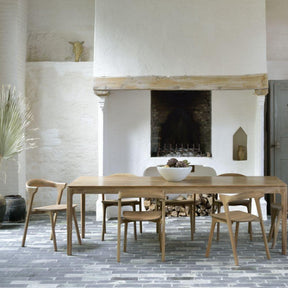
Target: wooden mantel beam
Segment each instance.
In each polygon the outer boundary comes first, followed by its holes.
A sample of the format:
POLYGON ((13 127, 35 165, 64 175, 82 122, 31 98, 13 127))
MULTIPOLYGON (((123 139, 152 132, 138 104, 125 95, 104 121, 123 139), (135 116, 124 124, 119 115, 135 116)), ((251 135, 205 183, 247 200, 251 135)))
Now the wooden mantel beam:
POLYGON ((238 75, 216 76, 159 76, 115 77, 94 77, 94 90, 97 95, 97 91, 126 90, 252 90, 254 89, 258 91, 255 95, 259 95, 259 91, 268 91, 268 79, 267 74, 250 74, 248 75, 238 75))

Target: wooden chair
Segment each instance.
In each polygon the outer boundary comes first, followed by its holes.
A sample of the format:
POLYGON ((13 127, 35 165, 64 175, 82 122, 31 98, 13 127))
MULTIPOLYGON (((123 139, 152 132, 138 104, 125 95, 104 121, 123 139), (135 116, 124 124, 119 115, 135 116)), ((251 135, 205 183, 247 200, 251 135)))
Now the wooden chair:
POLYGON ((190 209, 190 222, 191 240, 195 239, 194 238, 195 229, 196 225, 195 220, 196 204, 197 206, 200 202, 200 200, 196 200, 196 194, 192 194, 194 195, 187 195, 187 199, 180 200, 174 199, 169 200, 169 199, 165 202, 167 206, 171 205, 176 206, 180 206, 184 207, 188 206, 190 209))
MULTIPOLYGON (((247 212, 250 213, 251 213, 251 198, 247 199, 243 199, 236 201, 232 201, 228 204, 231 206, 244 206, 247 208, 247 212)), ((215 213, 217 210, 217 213, 220 213, 221 209, 221 208, 223 205, 222 201, 219 199, 217 194, 214 194, 212 200, 212 213, 215 213)), ((227 173, 223 174, 218 175, 222 177, 229 176, 235 176, 244 177, 246 176, 241 174, 235 173, 227 173)), ((250 235, 250 239, 252 242, 252 225, 250 221, 248 224, 248 232, 250 235)), ((217 240, 219 240, 220 228, 220 223, 217 223, 217 240)))
POLYGON ((137 192, 137 196, 134 191, 127 191, 123 192, 119 192, 118 197, 118 231, 117 254, 117 261, 120 262, 120 257, 121 235, 121 225, 123 222, 125 226, 124 235, 124 240, 123 251, 126 252, 127 248, 127 238, 128 224, 129 222, 144 221, 149 221, 156 222, 157 226, 157 230, 159 234, 160 246, 161 251, 162 255, 162 261, 165 261, 165 196, 164 192, 157 192, 147 191, 137 192), (123 211, 123 217, 121 217, 121 213, 122 201, 126 198, 130 198, 132 197, 151 198, 159 200, 161 203, 161 209, 154 211, 123 211))
POLYGON ((239 229, 239 223, 244 222, 259 222, 261 227, 267 258, 270 259, 270 254, 266 236, 262 217, 262 213, 260 205, 260 198, 264 196, 260 193, 254 191, 237 194, 220 194, 220 200, 222 201, 225 213, 217 213, 211 215, 212 221, 210 233, 207 247, 206 252, 206 257, 209 257, 209 255, 216 223, 226 223, 228 227, 230 239, 234 257, 235 265, 239 265, 237 253, 236 249, 237 245, 237 241, 239 229), (259 216, 254 215, 250 213, 241 211, 229 211, 229 208, 231 201, 240 201, 247 198, 253 198, 256 204, 257 210, 259 216), (235 221, 236 224, 235 239, 233 234, 232 225, 235 221))
POLYGON ((280 224, 282 217, 282 209, 281 204, 277 203, 272 203, 270 204, 271 214, 271 224, 268 238, 268 242, 270 242, 273 237, 273 241, 271 246, 272 250, 274 248, 276 243, 279 230, 280 224))
MULTIPOLYGON (((25 245, 26 238, 28 227, 29 222, 31 214, 37 214, 48 213, 50 216, 51 228, 52 230, 51 235, 51 239, 53 239, 54 249, 57 252, 57 246, 56 239, 55 228, 57 217, 57 213, 61 211, 67 211, 67 204, 60 204, 62 198, 63 192, 66 186, 66 183, 59 183, 50 181, 43 179, 33 179, 26 182, 26 189, 29 195, 28 209, 25 222, 24 231, 22 242, 22 247, 26 246, 25 245), (52 205, 37 207, 33 207, 33 203, 35 195, 40 191, 44 194, 44 189, 38 189, 42 187, 47 187, 56 188, 58 192, 56 204, 52 205)), ((73 217, 75 225, 78 241, 81 245, 81 239, 77 221, 75 209, 77 205, 75 204, 73 207, 73 217)))
MULTIPOLYGON (((116 199, 106 199, 105 194, 102 194, 102 207, 103 212, 102 229, 102 241, 104 241, 104 239, 106 232, 106 212, 108 207, 113 207, 111 206, 117 207, 118 205, 118 200, 116 199)), ((141 198, 134 198, 132 199, 125 199, 125 201, 122 201, 122 206, 129 206, 133 208, 133 211, 136 211, 136 206, 138 205, 140 212, 142 209, 142 203, 141 198)), ((138 176, 132 174, 126 173, 119 173, 117 174, 113 174, 109 176, 111 177, 136 177, 138 176)), ((137 238, 136 221, 134 227, 134 236, 136 240, 137 238)), ((142 222, 140 222, 140 233, 142 233, 142 222)))
MULTIPOLYGON (((191 195, 187 194, 187 199, 183 200, 171 199, 166 200, 165 202, 167 206, 172 205, 185 207, 186 206, 190 207, 190 226, 191 240, 195 239, 194 238, 194 234, 196 229, 196 219, 195 215, 196 209, 196 205, 200 204, 201 200, 196 200, 196 194, 191 195)), ((194 169, 193 173, 189 174, 192 176, 216 175, 216 174, 215 170, 209 167, 205 167, 200 165, 194 165, 194 169)), ((156 167, 150 167, 145 170, 144 176, 160 176, 159 172, 158 172, 156 167)))

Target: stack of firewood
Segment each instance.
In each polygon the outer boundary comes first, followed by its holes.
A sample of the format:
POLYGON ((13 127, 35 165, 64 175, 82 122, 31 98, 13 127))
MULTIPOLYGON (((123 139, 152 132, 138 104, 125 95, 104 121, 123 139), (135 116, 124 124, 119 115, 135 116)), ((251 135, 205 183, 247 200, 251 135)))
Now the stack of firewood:
MULTIPOLYGON (((197 202, 195 214, 197 216, 205 216, 210 214, 211 212, 211 205, 212 199, 211 195, 203 194, 197 194, 196 197, 196 204, 197 202)), ((165 210, 166 208, 166 216, 175 217, 183 217, 190 216, 191 211, 189 206, 184 206, 186 207, 174 205, 166 205, 165 210)), ((150 198, 146 198, 144 201, 144 206, 147 211, 152 211, 156 210, 156 206, 157 204, 155 200, 150 198)), ((175 199, 178 200, 184 200, 188 198, 189 199, 193 197, 192 195, 188 195, 187 198, 182 195, 180 195, 175 199)))

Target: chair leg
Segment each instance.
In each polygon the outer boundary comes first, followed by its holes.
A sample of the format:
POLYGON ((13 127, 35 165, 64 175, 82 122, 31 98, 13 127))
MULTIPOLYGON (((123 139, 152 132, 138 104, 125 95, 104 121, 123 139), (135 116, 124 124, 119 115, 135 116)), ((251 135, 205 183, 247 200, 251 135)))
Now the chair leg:
POLYGON ((227 221, 227 223, 230 239, 231 244, 234 258, 235 264, 237 266, 239 265, 237 253, 236 248, 235 241, 232 228, 232 223, 229 221, 227 221))
POLYGON ((117 233, 118 234, 117 237, 117 262, 120 262, 120 253, 121 237, 121 217, 120 219, 121 212, 118 211, 118 218, 117 233))
POLYGON ((194 194, 194 198, 193 209, 193 230, 194 228, 193 232, 195 233, 196 229, 196 194, 194 194))
POLYGON ((209 257, 211 245, 212 243, 213 236, 216 223, 215 219, 213 218, 212 217, 212 222, 210 232, 207 246, 206 251, 205 257, 209 257))
POLYGON ((51 227, 52 231, 52 235, 54 247, 54 251, 57 251, 56 234, 55 236, 55 225, 53 217, 53 213, 52 211, 49 213, 50 217, 51 227))
MULTIPOLYGON (((248 222, 248 232, 250 236, 250 241, 254 240, 253 239, 252 228, 252 222, 248 222)), ((247 207, 248 214, 249 213, 251 213, 251 199, 249 199, 250 201, 247 207)))
POLYGON ((124 229, 124 242, 123 251, 126 252, 127 250, 127 238, 128 226, 128 222, 125 222, 124 229))
POLYGON ((275 226, 273 236, 273 240, 271 248, 273 249, 275 247, 276 243, 279 230, 281 218, 282 218, 282 214, 281 211, 278 211, 278 214, 277 212, 275 213, 279 215, 275 216, 277 217, 277 220, 275 224, 273 225, 275 226))
MULTIPOLYGON (((220 227, 220 222, 217 222, 217 233, 216 240, 219 241, 220 227)), ((217 203, 217 213, 220 213, 221 209, 221 205, 218 205, 217 203)))
POLYGON ((22 248, 23 246, 24 248, 26 239, 28 227, 31 213, 29 210, 26 216, 24 230, 22 241, 22 248))
POLYGON ((161 259, 163 263, 165 260, 165 218, 162 222, 162 226, 160 221, 160 228, 159 228, 161 232, 160 235, 161 233, 161 242, 160 240, 161 246, 161 252, 162 256, 161 259))
POLYGON ((103 212, 102 227, 102 241, 104 241, 104 239, 106 231, 106 206, 103 205, 103 210, 102 208, 103 212))
POLYGON ((268 241, 269 243, 271 240, 273 236, 274 238, 275 228, 275 223, 276 215, 276 211, 272 209, 271 212, 271 224, 269 232, 268 241))
MULTIPOLYGON (((53 216, 54 228, 56 226, 57 216, 57 212, 54 212, 56 213, 52 213, 54 214, 53 216)), ((54 239, 53 238, 52 232, 51 231, 50 240, 54 239)))
MULTIPOLYGON (((139 228, 141 235, 142 233, 142 221, 139 221, 139 228)), ((139 201, 140 201, 139 206, 139 210, 141 213, 142 209, 142 202, 140 197, 139 201)))
POLYGON ((241 223, 237 222, 236 222, 235 237, 235 247, 237 248, 238 241, 239 229, 239 224, 241 223))
POLYGON ((82 243, 81 238, 79 230, 79 228, 77 220, 75 208, 73 208, 73 216, 75 228, 77 236, 78 242, 81 246, 82 243))
MULTIPOLYGON (((134 239, 137 240, 137 224, 135 220, 134 223, 134 239)), ((133 211, 136 211, 136 207, 137 206, 133 205, 133 211)))
POLYGON ((262 220, 260 220, 260 224, 263 237, 265 247, 267 258, 268 259, 270 259, 271 258, 269 249, 267 240, 266 235, 264 224, 262 220))
POLYGON ((194 238, 194 232, 195 228, 194 223, 195 214, 193 205, 195 204, 191 204, 190 209, 190 224, 191 236, 191 240, 195 239, 194 238), (194 213, 194 218, 193 216, 194 213))

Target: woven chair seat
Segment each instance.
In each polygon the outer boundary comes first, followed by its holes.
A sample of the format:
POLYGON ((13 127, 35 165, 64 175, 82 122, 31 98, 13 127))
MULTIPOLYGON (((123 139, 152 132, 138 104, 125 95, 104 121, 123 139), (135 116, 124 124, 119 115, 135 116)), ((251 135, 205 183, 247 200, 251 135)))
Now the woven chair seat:
POLYGON ((125 211, 124 210, 123 215, 128 221, 155 221, 161 218, 161 211, 141 211, 143 212, 135 211, 137 212, 131 211, 125 211))

